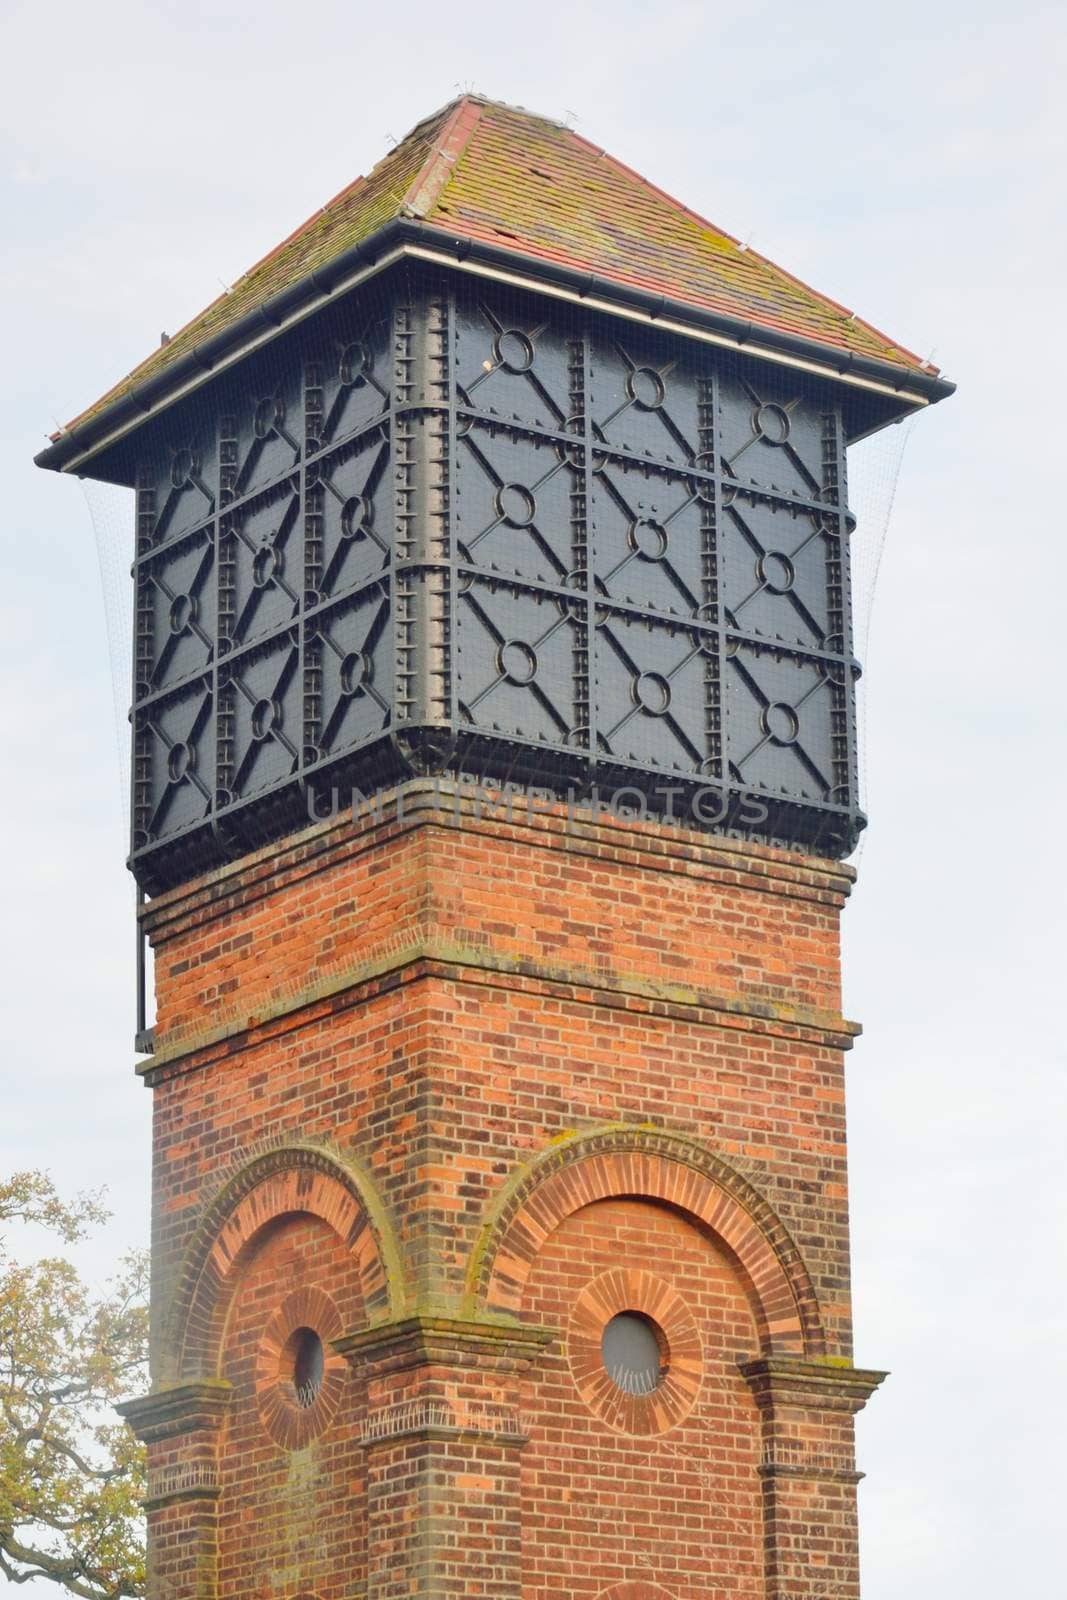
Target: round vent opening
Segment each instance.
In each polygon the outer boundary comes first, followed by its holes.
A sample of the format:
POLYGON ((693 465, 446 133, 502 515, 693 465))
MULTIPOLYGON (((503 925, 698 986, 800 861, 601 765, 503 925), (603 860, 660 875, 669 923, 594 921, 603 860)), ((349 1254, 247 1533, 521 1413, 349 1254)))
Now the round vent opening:
POLYGON ((639 1396, 650 1394, 658 1388, 666 1374, 666 1341, 662 1331, 652 1319, 639 1312, 625 1311, 613 1316, 604 1329, 601 1342, 601 1353, 605 1369, 617 1387, 627 1394, 639 1396))
POLYGON ((288 1370, 298 1405, 305 1410, 313 1405, 321 1390, 325 1366, 325 1353, 321 1337, 311 1328, 301 1327, 293 1332, 287 1344, 288 1370))

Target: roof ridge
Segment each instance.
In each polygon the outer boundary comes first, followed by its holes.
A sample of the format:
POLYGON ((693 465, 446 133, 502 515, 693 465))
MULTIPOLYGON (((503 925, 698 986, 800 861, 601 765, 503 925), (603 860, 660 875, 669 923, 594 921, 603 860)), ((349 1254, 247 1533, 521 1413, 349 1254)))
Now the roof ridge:
POLYGON ((409 129, 397 143, 397 148, 412 139, 424 134, 425 130, 437 122, 450 117, 464 105, 500 110, 533 120, 561 130, 569 130, 570 125, 564 120, 473 91, 465 91, 445 103, 432 113, 422 118, 409 129))
MULTIPOLYGON (((243 271, 228 288, 177 329, 172 339, 178 338, 185 329, 201 319, 210 310, 228 297, 238 286, 251 277, 307 230, 319 217, 327 214, 342 201, 366 185, 370 176, 405 144, 416 137, 421 129, 428 128, 452 106, 454 117, 466 97, 461 97, 423 119, 391 149, 386 151, 372 166, 369 173, 357 175, 306 217, 281 240, 243 271)), ((155 357, 157 351, 153 351, 127 374, 125 381, 132 380, 140 369, 155 357)), ((434 154, 432 151, 424 167, 429 166, 434 154)))
MULTIPOLYGON (((400 210, 402 214, 422 218, 432 208, 448 181, 456 163, 463 153, 482 116, 482 105, 474 96, 464 95, 441 113, 446 117, 425 161, 403 197, 400 210)), ((405 136, 402 144, 418 135, 417 128, 405 136)), ((433 119, 428 119, 420 127, 427 126, 433 119)))
MULTIPOLYGON (((344 198, 366 184, 368 175, 361 174, 344 186, 330 199, 310 214, 276 245, 266 252, 246 269, 219 295, 179 326, 167 340, 168 344, 179 339, 185 331, 201 321, 216 307, 232 296, 242 283, 256 273, 323 215, 344 198)), ((156 359, 158 351, 154 349, 113 386, 117 390, 128 390, 141 370, 156 359)), ((60 434, 69 430, 78 417, 60 429, 60 434)))

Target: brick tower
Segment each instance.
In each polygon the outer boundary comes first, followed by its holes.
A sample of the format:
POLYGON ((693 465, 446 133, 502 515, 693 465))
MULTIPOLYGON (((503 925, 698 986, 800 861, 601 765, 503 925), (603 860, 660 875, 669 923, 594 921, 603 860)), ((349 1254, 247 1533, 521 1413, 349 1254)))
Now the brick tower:
POLYGON ((552 121, 468 95, 429 119, 50 444, 42 465, 137 487, 131 857, 155 964, 156 1015, 139 1070, 154 1094, 153 1391, 122 1409, 148 1447, 151 1600, 729 1600, 848 1600, 858 1594, 853 1419, 883 1375, 854 1363, 851 1342, 843 1058, 857 1029, 840 1016, 838 930, 858 828, 845 445, 950 393, 936 371, 552 121))

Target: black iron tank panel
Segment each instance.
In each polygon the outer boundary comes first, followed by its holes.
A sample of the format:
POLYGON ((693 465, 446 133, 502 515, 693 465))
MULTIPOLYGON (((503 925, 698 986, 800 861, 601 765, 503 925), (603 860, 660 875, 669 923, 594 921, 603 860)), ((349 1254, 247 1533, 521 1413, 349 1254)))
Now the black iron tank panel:
POLYGON ((176 405, 138 436, 133 823, 133 869, 152 892, 305 824, 314 811, 417 772, 438 772, 610 799, 625 787, 630 805, 829 855, 848 853, 859 831, 843 425, 838 399, 827 381, 548 298, 404 270, 387 275, 301 325, 176 405))

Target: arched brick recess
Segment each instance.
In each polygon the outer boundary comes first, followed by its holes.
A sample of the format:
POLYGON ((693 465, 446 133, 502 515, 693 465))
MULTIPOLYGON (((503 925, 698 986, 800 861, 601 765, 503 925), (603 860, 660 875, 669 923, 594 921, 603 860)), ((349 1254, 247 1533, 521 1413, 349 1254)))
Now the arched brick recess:
POLYGON ((367 1385, 330 1346, 341 1331, 366 1326, 359 1260, 330 1222, 307 1212, 291 1214, 257 1233, 227 1292, 219 1374, 231 1387, 226 1423, 218 1438, 217 1573, 214 1596, 260 1598, 272 1591, 281 1600, 289 1590, 316 1591, 328 1600, 365 1592, 368 1522, 364 1462, 356 1445, 367 1414, 367 1385), (308 1406, 298 1404, 287 1345, 296 1328, 310 1328, 322 1340, 324 1361, 319 1392, 308 1406))
POLYGON ((825 1354, 825 1338, 811 1279, 786 1228, 762 1196, 722 1159, 686 1139, 649 1129, 614 1129, 571 1140, 542 1155, 508 1188, 487 1223, 471 1269, 468 1296, 495 1314, 518 1315, 529 1270, 550 1234, 573 1212, 598 1200, 628 1197, 656 1200, 687 1215, 712 1232, 734 1258, 750 1291, 764 1353, 825 1354))
POLYGON ((166 1352, 170 1369, 164 1376, 180 1380, 211 1375, 216 1371, 228 1298, 240 1266, 264 1231, 289 1216, 310 1215, 326 1222, 357 1260, 364 1304, 369 1319, 384 1318, 396 1310, 399 1297, 399 1256, 385 1214, 368 1180, 334 1155, 315 1146, 288 1145, 260 1154, 237 1172, 205 1210, 186 1254, 167 1322, 166 1352))
POLYGON ((643 1580, 613 1586, 604 1590, 597 1596, 597 1600, 674 1600, 673 1596, 665 1589, 657 1585, 643 1580))
POLYGON ((679 1209, 637 1196, 596 1200, 573 1211, 548 1237, 527 1278, 521 1315, 562 1334, 525 1376, 521 1404, 529 1440, 520 1460, 522 1594, 530 1600, 548 1600, 562 1592, 572 1600, 596 1600, 602 1590, 640 1580, 675 1591, 683 1600, 751 1600, 762 1593, 761 1417, 740 1367, 759 1340, 753 1297, 731 1253, 707 1230, 679 1209), (578 1380, 573 1340, 578 1313, 603 1371, 602 1331, 620 1308, 645 1312, 695 1356, 697 1390, 662 1427, 643 1425, 639 1415, 611 1415, 578 1380), (686 1339, 674 1313, 680 1309, 694 1339, 686 1339))

